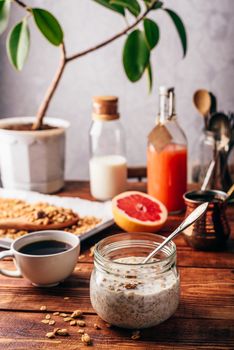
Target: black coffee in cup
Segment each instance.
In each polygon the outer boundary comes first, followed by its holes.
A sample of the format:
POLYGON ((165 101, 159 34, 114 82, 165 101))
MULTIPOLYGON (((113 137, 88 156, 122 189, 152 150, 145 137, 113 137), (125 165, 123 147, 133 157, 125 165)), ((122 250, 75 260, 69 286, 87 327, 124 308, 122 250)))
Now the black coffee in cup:
POLYGON ((63 252, 68 250, 72 248, 72 247, 69 243, 55 240, 43 240, 39 241, 36 241, 28 244, 20 248, 18 252, 29 255, 51 255, 63 252))

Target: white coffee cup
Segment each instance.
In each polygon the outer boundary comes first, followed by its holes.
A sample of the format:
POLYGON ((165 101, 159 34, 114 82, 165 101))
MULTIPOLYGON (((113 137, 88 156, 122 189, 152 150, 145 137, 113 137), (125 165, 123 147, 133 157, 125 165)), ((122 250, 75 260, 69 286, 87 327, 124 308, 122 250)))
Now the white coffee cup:
POLYGON ((11 245, 11 249, 0 253, 0 261, 6 257, 14 257, 14 261, 17 269, 13 271, 4 269, 0 269, 0 273, 6 276, 13 277, 24 277, 33 283, 33 285, 46 287, 55 286, 68 277, 74 269, 80 252, 80 240, 78 236, 64 231, 58 231, 50 230, 46 231, 40 231, 26 235, 15 240, 11 245), (32 242, 55 240, 67 243, 72 246, 71 248, 63 252, 47 255, 32 255, 21 253, 20 249, 32 242))

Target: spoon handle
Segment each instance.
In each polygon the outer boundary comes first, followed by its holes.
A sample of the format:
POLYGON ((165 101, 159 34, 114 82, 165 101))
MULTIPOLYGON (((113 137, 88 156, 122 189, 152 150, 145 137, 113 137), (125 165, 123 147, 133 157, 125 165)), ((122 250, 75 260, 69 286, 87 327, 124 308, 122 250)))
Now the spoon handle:
POLYGON ((170 241, 175 237, 182 231, 188 227, 201 217, 207 209, 209 204, 209 202, 205 202, 200 205, 188 216, 185 219, 162 243, 157 247, 144 259, 143 264, 147 263, 148 261, 170 241))

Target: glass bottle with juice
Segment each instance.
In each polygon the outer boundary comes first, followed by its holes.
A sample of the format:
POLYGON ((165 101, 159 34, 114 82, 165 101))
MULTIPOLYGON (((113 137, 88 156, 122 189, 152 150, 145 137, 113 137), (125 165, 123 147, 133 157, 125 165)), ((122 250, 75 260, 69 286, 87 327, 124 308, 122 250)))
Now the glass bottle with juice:
POLYGON ((160 87, 160 103, 159 114, 157 120, 156 125, 149 135, 147 151, 147 175, 148 181, 147 185, 148 193, 161 201, 167 208, 170 214, 182 211, 185 207, 183 196, 187 189, 187 143, 185 135, 176 120, 174 88, 168 89, 164 87, 160 87))

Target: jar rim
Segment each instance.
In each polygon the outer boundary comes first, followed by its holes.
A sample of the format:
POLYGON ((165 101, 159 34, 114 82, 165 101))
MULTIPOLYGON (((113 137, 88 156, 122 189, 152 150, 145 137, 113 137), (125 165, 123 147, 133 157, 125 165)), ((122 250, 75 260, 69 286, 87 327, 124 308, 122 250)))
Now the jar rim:
POLYGON ((146 266, 158 265, 169 262, 175 257, 176 253, 176 244, 172 241, 166 244, 162 250, 166 256, 155 261, 149 261, 146 263, 128 263, 116 261, 109 258, 105 256, 101 253, 101 249, 106 246, 110 246, 114 243, 107 244, 110 239, 116 238, 115 243, 120 242, 136 242, 138 241, 145 242, 149 241, 150 237, 155 239, 150 242, 155 245, 155 247, 163 242, 166 238, 164 236, 152 233, 140 232, 133 232, 131 233, 121 233, 106 237, 97 243, 94 250, 94 255, 95 259, 104 263, 109 263, 114 264, 117 266, 129 266, 134 267, 141 266, 145 265, 146 266), (140 234, 144 236, 149 239, 128 239, 134 235, 140 235, 140 234), (168 254, 167 256, 165 253, 166 249, 168 254))

